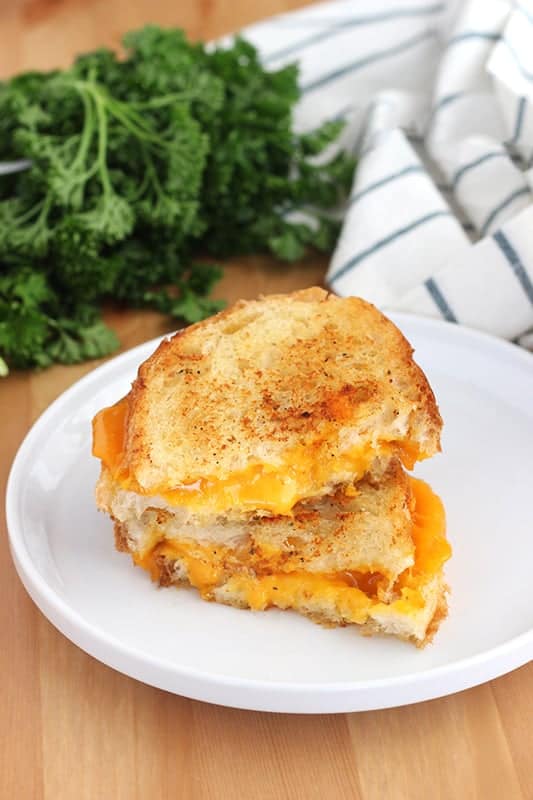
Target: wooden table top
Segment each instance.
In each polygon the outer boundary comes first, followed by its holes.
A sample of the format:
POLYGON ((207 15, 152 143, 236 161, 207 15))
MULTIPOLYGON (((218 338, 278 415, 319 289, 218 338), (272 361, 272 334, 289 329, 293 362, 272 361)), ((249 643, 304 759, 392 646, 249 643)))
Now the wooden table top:
MULTIPOLYGON (((349 800, 533 800, 533 663, 488 684, 449 697, 404 708, 354 714, 313 716, 272 715, 222 708, 174 696, 134 681, 97 662, 63 637, 37 610, 20 584, 9 556, 2 517, 3 546, 0 550, 0 800, 155 800, 231 798, 253 800, 345 798, 349 800)), ((116 45, 123 32, 149 21, 184 27, 192 37, 209 39, 265 16, 305 4, 305 0, 198 0, 181 3, 174 0, 5 0, 0 6, 0 79, 22 69, 66 65, 75 53, 103 45, 116 45)), ((0 382, 0 418, 2 422, 0 481, 4 486, 15 451, 32 422, 66 388, 96 365, 90 363, 71 367, 55 367, 39 374, 14 374, 0 382)), ((313 258, 289 269, 255 257, 230 263, 216 294, 230 300, 269 291, 287 291, 322 281, 326 260, 313 258)), ((154 313, 111 312, 107 318, 119 333, 124 349, 171 329, 171 324, 154 313)))

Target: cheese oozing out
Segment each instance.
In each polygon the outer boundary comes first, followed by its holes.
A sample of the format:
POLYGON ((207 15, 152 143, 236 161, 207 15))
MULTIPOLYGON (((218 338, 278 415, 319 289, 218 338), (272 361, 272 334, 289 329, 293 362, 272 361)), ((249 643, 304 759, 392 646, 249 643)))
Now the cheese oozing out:
POLYGON ((441 500, 423 480, 411 478, 412 498, 412 535, 415 547, 415 563, 400 575, 395 586, 395 599, 388 604, 379 600, 378 589, 382 576, 375 564, 369 572, 345 572, 334 574, 313 573, 305 570, 283 572, 281 558, 274 552, 268 560, 262 559, 261 571, 246 552, 240 553, 222 545, 161 539, 148 550, 133 555, 135 563, 147 570, 155 581, 159 581, 161 559, 171 563, 176 561, 185 566, 187 581, 198 590, 204 599, 213 599, 217 589, 222 583, 224 592, 239 595, 251 609, 261 610, 274 606, 280 608, 303 608, 310 598, 322 603, 332 603, 346 621, 363 624, 371 612, 390 611, 408 615, 416 614, 423 610, 426 602, 421 588, 432 578, 440 575, 444 564, 451 556, 451 547, 446 538, 445 512, 441 500))
POLYGON ((317 458, 304 446, 287 452, 283 466, 261 463, 254 464, 223 479, 212 476, 191 476, 176 487, 151 488, 147 492, 134 480, 125 463, 125 437, 127 421, 128 401, 127 396, 116 404, 99 412, 93 420, 93 454, 103 462, 121 488, 141 494, 159 495, 168 505, 185 507, 191 511, 223 513, 232 509, 245 511, 262 510, 275 515, 287 515, 299 501, 328 493, 333 477, 338 482, 359 480, 370 468, 374 458, 399 454, 405 467, 411 470, 416 461, 425 455, 407 443, 395 441, 380 441, 373 445, 353 447, 330 459, 317 458))

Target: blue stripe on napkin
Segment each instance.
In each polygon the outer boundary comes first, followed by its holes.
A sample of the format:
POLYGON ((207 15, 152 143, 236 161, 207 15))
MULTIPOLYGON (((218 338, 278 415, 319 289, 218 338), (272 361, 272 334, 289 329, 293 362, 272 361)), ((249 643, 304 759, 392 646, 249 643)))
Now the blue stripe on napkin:
POLYGON ((481 227, 480 230, 480 237, 484 237, 492 223, 499 213, 505 209, 521 196, 528 195, 530 192, 529 187, 525 186, 518 189, 513 192, 492 210, 481 227))
POLYGON ((498 41, 502 36, 498 33, 494 33, 478 31, 467 31, 457 35, 449 39, 445 47, 449 47, 466 40, 471 40, 473 39, 489 41, 498 41))
POLYGON ((432 124, 437 113, 447 106, 466 95, 466 91, 458 91, 442 97, 433 108, 431 112, 430 117, 428 121, 428 128, 430 128, 432 124))
POLYGON ((512 138, 506 143, 510 145, 515 144, 519 141, 521 135, 527 102, 527 98, 522 95, 519 99, 518 103, 516 119, 512 138))
MULTIPOLYGON (((358 17, 343 19, 328 27, 324 30, 295 43, 268 54, 262 59, 264 63, 289 57, 303 49, 326 40, 343 32, 348 28, 377 24, 384 22, 389 22, 403 18, 421 17, 434 15, 444 11, 446 4, 441 2, 427 7, 410 7, 358 17)), ((327 24, 327 19, 319 19, 319 24, 327 24)), ((300 24, 305 24, 306 20, 300 20, 300 24)), ((282 17, 279 21, 283 21, 282 17)))
POLYGON ((435 30, 428 30, 402 42, 394 47, 388 48, 384 50, 377 51, 361 59, 339 68, 316 79, 307 84, 301 85, 301 92, 306 93, 319 88, 330 82, 356 71, 369 65, 388 58, 413 48, 423 42, 429 39, 434 39, 438 36, 435 30))
POLYGON ((484 163, 497 157, 505 157, 508 155, 502 150, 494 151, 487 153, 472 161, 464 165, 457 170, 453 176, 451 186, 453 190, 455 190, 461 178, 471 170, 484 163))
POLYGON ((424 283, 425 287, 444 318, 448 321, 456 323, 459 322, 457 318, 436 282, 434 278, 429 278, 424 283))
POLYGON ((520 283, 525 293, 533 306, 533 284, 518 254, 504 233, 500 230, 495 233, 492 237, 504 255, 510 267, 520 283))
POLYGON ((389 175, 369 185, 349 198, 348 203, 350 206, 355 204, 364 196, 408 174, 425 172, 425 169, 420 165, 413 164, 408 166, 403 169, 389 175))
POLYGON ((341 277, 368 257, 394 241, 409 233, 420 226, 438 217, 447 216, 452 216, 451 212, 444 210, 439 210, 430 213, 395 231, 354 256, 347 262, 335 273, 329 279, 331 283, 341 277))

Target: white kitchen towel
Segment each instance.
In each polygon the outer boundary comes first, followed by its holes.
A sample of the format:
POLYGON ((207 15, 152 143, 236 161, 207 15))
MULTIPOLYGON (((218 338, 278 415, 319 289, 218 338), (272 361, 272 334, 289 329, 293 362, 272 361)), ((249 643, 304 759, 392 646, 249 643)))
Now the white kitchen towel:
POLYGON ((302 93, 295 120, 298 129, 310 129, 326 119, 347 119, 343 143, 357 154, 359 161, 341 235, 327 275, 328 285, 341 295, 359 294, 385 309, 401 309, 463 323, 531 346, 533 323, 533 0, 335 0, 272 18, 242 31, 259 49, 266 64, 273 68, 295 61, 299 62, 302 93))

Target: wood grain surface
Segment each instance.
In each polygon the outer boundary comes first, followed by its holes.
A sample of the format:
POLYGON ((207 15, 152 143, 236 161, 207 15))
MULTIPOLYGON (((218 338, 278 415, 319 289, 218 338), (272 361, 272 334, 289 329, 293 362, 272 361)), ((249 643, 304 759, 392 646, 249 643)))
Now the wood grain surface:
MULTIPOLYGON (((492 682, 457 695, 409 707, 367 713, 310 717, 244 712, 190 701, 135 682, 90 658, 56 631, 29 600, 16 575, 8 552, 3 515, 0 553, 0 800, 209 800, 228 797, 234 800, 320 799, 379 800, 533 800, 533 664, 492 682)), ((182 26, 195 38, 212 38, 267 15, 306 4, 297 0, 37 0, 0 0, 0 79, 23 69, 66 65, 76 53, 102 44, 116 46, 123 32, 148 21, 182 26)), ((96 365, 91 363, 73 367, 55 367, 40 374, 15 374, 0 382, 0 481, 3 487, 15 451, 32 422, 61 392, 96 365)), ((273 290, 285 291, 322 281, 325 260, 311 258, 291 269, 255 257, 230 263, 217 294, 231 300, 273 290)), ((153 313, 108 312, 125 349, 170 329, 168 322, 153 313)))

